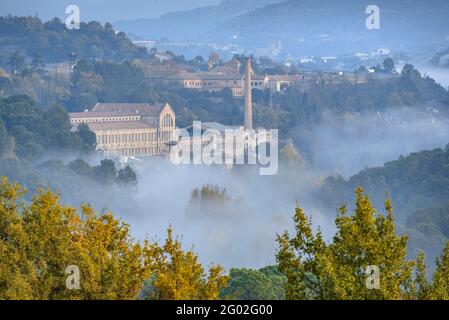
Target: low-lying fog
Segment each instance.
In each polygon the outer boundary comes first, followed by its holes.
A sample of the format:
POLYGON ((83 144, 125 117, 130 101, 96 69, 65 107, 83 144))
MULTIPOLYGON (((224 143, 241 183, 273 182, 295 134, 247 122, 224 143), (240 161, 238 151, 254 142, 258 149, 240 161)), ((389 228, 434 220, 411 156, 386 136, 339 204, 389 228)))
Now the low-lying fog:
POLYGON ((430 106, 426 106, 419 111, 403 108, 382 114, 328 116, 321 126, 308 131, 298 128, 294 141, 305 161, 288 167, 282 164, 276 176, 259 176, 257 168, 250 166, 238 166, 231 170, 221 166, 210 167, 185 165, 175 166, 164 160, 158 160, 132 163, 140 179, 137 187, 104 189, 90 185, 76 185, 82 195, 62 194, 64 201, 74 204, 90 201, 98 211, 108 209, 129 223, 134 236, 138 239, 164 240, 168 225, 172 225, 176 234, 183 236, 183 243, 187 249, 193 245, 203 264, 218 263, 228 267, 261 267, 275 262, 276 234, 292 228, 291 218, 294 214, 295 200, 312 216, 316 225, 320 225, 326 236, 330 237, 334 231, 333 222, 336 210, 329 212, 320 212, 317 208, 319 199, 312 199, 311 193, 319 187, 322 180, 331 174, 340 173, 347 177, 366 167, 377 166, 411 152, 445 146, 449 141, 449 123, 442 113, 430 106), (225 189, 231 200, 216 204, 208 204, 199 207, 190 204, 192 190, 208 184, 217 185, 225 189))
POLYGON ((427 75, 432 78, 438 83, 444 87, 447 88, 449 87, 449 69, 447 68, 441 68, 430 66, 421 66, 420 64, 419 69, 421 73, 422 71, 422 74, 427 75))

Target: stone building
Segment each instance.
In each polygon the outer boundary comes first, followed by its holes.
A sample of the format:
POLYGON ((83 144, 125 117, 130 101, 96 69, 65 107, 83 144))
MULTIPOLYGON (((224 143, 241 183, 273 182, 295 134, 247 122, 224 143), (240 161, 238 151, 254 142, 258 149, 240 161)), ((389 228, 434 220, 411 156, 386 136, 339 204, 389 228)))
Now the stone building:
POLYGON ((176 126, 176 117, 174 112, 169 104, 159 104, 155 105, 130 103, 97 103, 92 111, 73 113, 69 113, 71 124, 75 127, 82 123, 87 124, 91 130, 96 134, 97 150, 101 150, 110 156, 144 156, 161 154, 169 150, 170 146, 178 137, 176 126))

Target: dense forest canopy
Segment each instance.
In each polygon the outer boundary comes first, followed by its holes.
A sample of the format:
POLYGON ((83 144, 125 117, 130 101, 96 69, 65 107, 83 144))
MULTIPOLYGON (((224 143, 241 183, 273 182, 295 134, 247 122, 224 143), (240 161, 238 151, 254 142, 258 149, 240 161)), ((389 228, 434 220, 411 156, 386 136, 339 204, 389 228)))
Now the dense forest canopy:
POLYGON ((325 241, 320 228, 315 232, 312 227, 312 220, 300 207, 296 208, 293 220, 296 231, 291 235, 287 231, 277 237, 279 248, 277 255, 280 270, 287 279, 284 288, 287 299, 350 300, 404 300, 449 299, 448 283, 449 279, 445 273, 449 264, 449 242, 446 243, 441 255, 436 258, 436 267, 431 279, 426 268, 424 251, 420 251, 411 258, 407 257, 408 236, 397 234, 394 213, 391 201, 387 198, 384 203, 385 213, 376 210, 362 189, 356 188, 354 212, 350 214, 347 206, 341 206, 335 219, 336 232, 331 241, 325 241), (368 278, 367 274, 372 275, 377 272, 377 280, 368 278))
POLYGON ((404 231, 410 234, 411 240, 411 252, 416 252, 420 248, 424 248, 429 255, 434 256, 449 238, 447 223, 449 216, 447 209, 447 203, 449 196, 449 144, 444 150, 438 149, 414 153, 387 163, 382 167, 366 169, 346 180, 340 176, 327 178, 319 191, 319 197, 323 202, 324 206, 333 207, 341 203, 352 203, 354 188, 361 187, 369 193, 374 205, 378 208, 382 207, 385 195, 389 196, 396 209, 397 221, 404 227, 404 231))
MULTIPOLYGON (((73 55, 73 59, 103 59, 120 61, 126 59, 142 58, 147 56, 146 49, 137 47, 126 36, 123 32, 116 32, 110 23, 103 25, 95 21, 81 24, 79 29, 68 30, 65 25, 60 19, 56 18, 46 22, 41 21, 38 17, 21 17, 5 16, 0 18, 0 65, 4 66, 8 64, 10 55, 19 50, 30 59, 34 57, 39 56, 44 63, 64 62, 69 59, 69 55, 73 55)), ((16 67, 20 68, 20 64, 15 66, 10 65, 11 68, 16 67)))
MULTIPOLYGON (((68 111, 81 111, 92 108, 98 102, 170 103, 175 110, 179 127, 191 126, 192 120, 215 121, 231 125, 236 125, 243 122, 243 101, 232 96, 231 90, 227 89, 217 92, 199 91, 153 83, 146 78, 141 66, 144 62, 135 60, 121 62, 78 60, 70 75, 51 75, 29 65, 22 74, 12 74, 8 77, 0 77, 0 90, 6 96, 25 93, 37 101, 44 108, 55 103, 62 105, 68 111)), ((295 135, 295 129, 313 126, 321 122, 324 116, 331 114, 336 116, 348 113, 382 112, 396 109, 402 106, 425 107, 430 105, 446 114, 449 103, 449 93, 432 79, 424 76, 411 65, 406 65, 400 74, 390 74, 386 76, 368 77, 367 83, 355 84, 350 82, 330 83, 323 82, 312 85, 306 89, 294 88, 287 88, 281 92, 273 92, 254 89, 253 93, 255 126, 280 129, 281 138, 289 138, 295 135)), ((300 149, 308 149, 304 145, 300 145, 300 149)))
POLYGON ((44 111, 32 100, 26 96, 13 96, 9 98, 0 98, 0 131, 2 136, 1 140, 5 141, 0 152, 0 157, 8 153, 14 153, 20 158, 37 160, 43 156, 45 152, 82 152, 87 153, 94 150, 95 144, 95 137, 92 132, 89 133, 88 128, 84 126, 78 132, 72 132, 69 117, 67 113, 61 106, 55 105, 44 111))
POLYGON ((94 184, 109 186, 115 184, 123 186, 135 185, 137 181, 136 173, 128 166, 121 168, 119 164, 111 160, 104 159, 97 165, 90 165, 82 158, 89 159, 95 156, 96 136, 86 125, 80 125, 77 131, 72 131, 68 114, 61 106, 55 105, 46 110, 42 110, 33 100, 26 96, 14 96, 7 98, 0 98, 0 174, 20 183, 35 192, 40 187, 48 187, 68 193, 74 196, 82 192, 81 185, 94 184), (66 158, 65 162, 60 158, 66 158))

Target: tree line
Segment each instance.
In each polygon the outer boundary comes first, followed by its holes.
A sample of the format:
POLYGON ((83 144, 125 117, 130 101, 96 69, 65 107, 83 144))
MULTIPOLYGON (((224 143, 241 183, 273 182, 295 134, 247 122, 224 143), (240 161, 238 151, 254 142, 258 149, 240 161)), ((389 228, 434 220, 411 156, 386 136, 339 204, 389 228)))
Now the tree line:
POLYGON ((134 45, 123 32, 116 32, 110 23, 101 24, 95 20, 87 23, 81 22, 79 29, 71 30, 67 29, 64 23, 58 17, 45 22, 37 17, 31 17, 1 16, 0 21, 0 42, 2 49, 0 53, 0 65, 8 68, 15 73, 24 72, 25 59, 19 60, 14 58, 17 52, 29 60, 38 58, 43 63, 65 62, 71 59, 102 59, 118 61, 126 59, 142 58, 148 56, 146 49, 134 45))
POLYGON ((342 203, 351 203, 353 198, 353 191, 358 185, 369 193, 376 209, 382 207, 383 199, 387 193, 397 208, 397 219, 401 226, 410 236, 411 243, 409 247, 410 254, 416 254, 419 248, 424 248, 432 258, 437 255, 440 248, 449 240, 448 219, 449 173, 448 169, 449 159, 449 145, 445 148, 419 152, 385 163, 382 167, 366 169, 346 180, 342 176, 328 177, 317 191, 316 197, 322 200, 322 205, 326 208, 333 208, 342 203))
POLYGON ((173 230, 169 226, 165 242, 136 241, 131 237, 129 226, 117 219, 110 213, 97 214, 90 206, 82 206, 81 210, 60 203, 58 197, 50 191, 42 190, 28 203, 21 201, 26 191, 17 184, 12 184, 4 177, 0 185, 0 268, 0 299, 161 299, 166 300, 189 299, 344 299, 360 300, 365 299, 404 300, 449 299, 449 242, 436 260, 436 268, 430 278, 427 273, 423 251, 414 259, 406 259, 407 235, 399 235, 395 227, 395 219, 390 199, 385 200, 385 214, 378 213, 361 189, 357 188, 354 214, 349 215, 346 206, 342 206, 335 221, 337 230, 332 240, 326 241, 320 230, 313 232, 311 220, 298 205, 293 218, 295 232, 293 236, 286 232, 277 236, 279 246, 276 255, 278 265, 257 270, 243 269, 232 269, 228 275, 220 265, 212 265, 207 271, 201 264, 197 255, 191 250, 183 251, 181 239, 173 235, 173 230), (68 266, 79 268, 80 286, 74 289, 66 286, 68 266), (378 284, 375 289, 367 285, 367 266, 376 266, 378 270, 378 284))

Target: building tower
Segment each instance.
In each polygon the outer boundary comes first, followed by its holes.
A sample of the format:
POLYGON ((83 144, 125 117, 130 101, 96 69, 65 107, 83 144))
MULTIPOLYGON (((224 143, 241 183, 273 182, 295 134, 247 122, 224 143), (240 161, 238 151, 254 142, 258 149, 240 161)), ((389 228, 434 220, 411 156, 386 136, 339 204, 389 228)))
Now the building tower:
POLYGON ((251 57, 248 57, 246 61, 246 69, 245 74, 246 72, 245 81, 245 106, 244 121, 244 125, 245 129, 252 129, 253 127, 252 116, 252 76, 251 57))

